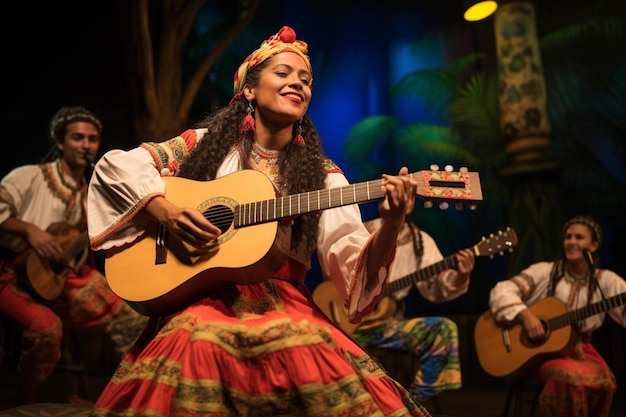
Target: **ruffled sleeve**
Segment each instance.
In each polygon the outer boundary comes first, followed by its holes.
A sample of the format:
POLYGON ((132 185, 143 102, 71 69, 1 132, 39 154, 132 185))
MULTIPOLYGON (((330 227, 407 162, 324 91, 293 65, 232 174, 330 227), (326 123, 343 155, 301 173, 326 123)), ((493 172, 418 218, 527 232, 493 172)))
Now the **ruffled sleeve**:
POLYGON ((129 151, 112 150, 103 155, 96 165, 89 187, 88 198, 88 230, 91 246, 94 250, 109 249, 131 243, 143 234, 151 220, 140 210, 155 197, 164 195, 165 187, 161 177, 175 174, 180 164, 192 151, 205 133, 204 129, 188 130, 179 136, 160 143, 148 142, 143 143, 138 147, 129 151))
POLYGON ((489 306, 497 321, 512 321, 523 310, 532 305, 547 294, 548 286, 550 279, 550 273, 553 266, 553 262, 539 262, 530 266, 518 274, 509 279, 498 282, 492 289, 490 293, 489 306))
MULTIPOLYGON (((376 282, 369 283, 366 289, 367 275, 366 267, 367 261, 367 254, 371 244, 372 237, 363 224, 360 210, 358 205, 349 205, 323 211, 320 217, 317 253, 323 273, 334 282, 342 298, 347 300, 346 305, 351 322, 356 322, 369 313, 382 295, 383 284, 387 276, 388 270, 395 254, 395 249, 391 254, 385 265, 380 269, 376 282)), ((328 174, 326 181, 326 188, 342 187, 349 184, 344 175, 338 172, 333 172, 328 174)))

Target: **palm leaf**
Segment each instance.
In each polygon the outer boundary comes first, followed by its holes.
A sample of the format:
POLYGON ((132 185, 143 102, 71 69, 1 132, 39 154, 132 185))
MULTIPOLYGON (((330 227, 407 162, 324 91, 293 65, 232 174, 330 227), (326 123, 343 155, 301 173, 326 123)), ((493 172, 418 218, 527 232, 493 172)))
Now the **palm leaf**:
POLYGON ((550 53, 550 51, 564 48, 568 48, 582 40, 588 39, 590 36, 603 38, 606 42, 611 40, 622 41, 626 33, 626 19, 620 16, 618 17, 610 17, 595 19, 591 19, 571 25, 547 34, 540 39, 539 44, 542 52, 550 53))
POLYGON ((457 89, 464 73, 470 65, 483 58, 483 54, 471 54, 450 64, 449 68, 433 69, 420 69, 409 73, 400 79, 398 83, 391 88, 390 93, 392 98, 396 98, 401 94, 423 101, 425 107, 430 109, 432 114, 442 116, 445 120, 450 102, 453 99, 455 90, 457 89))
POLYGON ((362 120, 352 127, 344 143, 344 152, 347 162, 358 166, 364 160, 374 155, 376 149, 390 139, 398 128, 401 122, 398 118, 391 116, 386 116, 373 116, 362 120))

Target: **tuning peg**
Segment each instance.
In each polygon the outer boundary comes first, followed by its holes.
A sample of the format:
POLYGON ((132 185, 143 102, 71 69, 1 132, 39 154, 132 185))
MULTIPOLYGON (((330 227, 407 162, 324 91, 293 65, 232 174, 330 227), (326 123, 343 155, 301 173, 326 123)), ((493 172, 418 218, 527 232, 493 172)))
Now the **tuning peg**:
POLYGON ((461 203, 456 203, 455 206, 456 210, 459 211, 463 209, 463 204, 461 203))
POLYGON ((477 205, 475 204, 471 204, 470 206, 469 204, 469 209, 473 211, 475 211, 477 209, 477 205))
POLYGON ((445 167, 445 171, 448 172, 452 172, 454 169, 452 165, 446 165, 445 167))
POLYGON ((468 167, 460 167, 459 172, 464 173, 465 173, 469 172, 468 167))
POLYGON ((424 208, 427 208, 428 209, 433 207, 433 205, 432 201, 425 201, 424 204, 424 208))
POLYGON ((438 171, 439 169, 439 165, 435 164, 431 164, 430 167, 431 170, 434 171, 438 171))
POLYGON ((449 206, 448 202, 442 202, 439 204, 439 208, 442 210, 446 210, 450 207, 449 206))

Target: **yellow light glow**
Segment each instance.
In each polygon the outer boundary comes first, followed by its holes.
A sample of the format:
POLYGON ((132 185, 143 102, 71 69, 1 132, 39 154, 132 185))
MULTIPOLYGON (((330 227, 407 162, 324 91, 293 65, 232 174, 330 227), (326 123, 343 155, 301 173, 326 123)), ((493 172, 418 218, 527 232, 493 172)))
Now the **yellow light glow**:
POLYGON ((468 21, 476 21, 484 19, 489 16, 495 12, 498 6, 497 2, 489 0, 487 1, 480 1, 470 7, 465 11, 464 15, 464 19, 468 21))

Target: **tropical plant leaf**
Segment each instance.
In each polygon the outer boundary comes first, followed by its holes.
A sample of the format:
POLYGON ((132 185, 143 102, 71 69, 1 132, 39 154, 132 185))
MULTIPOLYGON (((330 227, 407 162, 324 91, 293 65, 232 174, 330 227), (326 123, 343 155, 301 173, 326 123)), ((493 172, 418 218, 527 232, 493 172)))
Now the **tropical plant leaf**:
POLYGON ((430 109, 436 115, 444 114, 451 99, 454 91, 458 83, 459 76, 458 72, 445 69, 421 69, 410 73, 403 77, 391 90, 391 97, 396 98, 401 94, 414 98, 418 98, 424 102, 424 106, 430 109))
POLYGON ((612 16, 603 18, 591 19, 577 23, 549 33, 542 37, 539 41, 540 48, 544 51, 549 51, 553 49, 568 48, 573 44, 585 39, 587 39, 591 36, 603 38, 606 42, 613 40, 622 41, 626 35, 626 18, 619 16, 612 16))
MULTIPOLYGON (((400 159, 426 167, 432 163, 466 166, 473 171, 479 171, 485 203, 480 205, 474 218, 485 224, 497 223, 501 220, 516 228, 523 244, 514 252, 509 270, 515 272, 532 262, 552 258, 560 249, 560 227, 565 213, 596 213, 601 208, 603 217, 621 219, 626 208, 626 126, 624 115, 626 91, 626 55, 620 52, 626 50, 626 18, 616 13, 608 17, 589 19, 549 33, 540 40, 550 131, 551 145, 544 157, 560 169, 543 173, 546 180, 536 180, 503 174, 503 169, 511 167, 512 155, 507 154, 501 130, 497 74, 470 67, 480 57, 473 54, 451 63, 445 68, 419 69, 409 73, 390 89, 391 98, 414 98, 418 105, 428 106, 436 117, 437 125, 417 119, 398 122, 385 131, 383 142, 373 142, 365 149, 356 144, 351 151, 361 156, 383 148, 395 154, 394 162, 400 159)), ((429 217, 440 218, 435 212, 429 212, 429 217)))
POLYGON ((390 139, 401 124, 401 120, 395 116, 382 116, 370 117, 362 120, 352 127, 344 143, 344 153, 348 163, 358 165, 364 160, 374 155, 376 149, 390 139))

